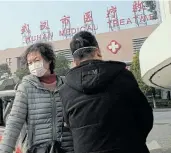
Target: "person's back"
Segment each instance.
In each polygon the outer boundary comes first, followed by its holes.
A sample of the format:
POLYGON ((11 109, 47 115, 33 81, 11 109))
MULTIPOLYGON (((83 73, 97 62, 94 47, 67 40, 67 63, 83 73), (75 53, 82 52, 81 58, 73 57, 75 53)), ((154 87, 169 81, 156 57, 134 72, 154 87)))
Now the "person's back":
POLYGON ((60 93, 64 107, 65 119, 72 132, 74 143, 74 149, 75 153, 88 153, 93 152, 97 153, 101 152, 108 153, 145 153, 149 152, 145 144, 147 136, 151 129, 153 124, 153 119, 152 110, 145 97, 140 90, 136 81, 131 72, 128 71, 125 64, 120 62, 104 61, 101 60, 101 55, 96 40, 94 44, 92 39, 95 39, 89 32, 80 32, 74 36, 71 45, 71 51, 73 51, 74 60, 77 66, 70 71, 66 76, 65 85, 61 88, 60 93), (87 61, 77 57, 84 57, 86 54, 89 58, 87 61))

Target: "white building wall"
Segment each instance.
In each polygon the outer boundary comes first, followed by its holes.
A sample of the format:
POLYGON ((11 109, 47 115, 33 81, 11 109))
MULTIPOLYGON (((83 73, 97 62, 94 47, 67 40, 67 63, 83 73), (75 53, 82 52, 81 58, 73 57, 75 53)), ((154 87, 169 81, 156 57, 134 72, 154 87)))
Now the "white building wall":
POLYGON ((170 12, 171 12, 170 9, 171 11, 170 5, 171 1, 169 0, 159 0, 159 3, 160 7, 159 5, 160 9, 161 19, 162 21, 166 19, 167 17, 171 15, 170 12))

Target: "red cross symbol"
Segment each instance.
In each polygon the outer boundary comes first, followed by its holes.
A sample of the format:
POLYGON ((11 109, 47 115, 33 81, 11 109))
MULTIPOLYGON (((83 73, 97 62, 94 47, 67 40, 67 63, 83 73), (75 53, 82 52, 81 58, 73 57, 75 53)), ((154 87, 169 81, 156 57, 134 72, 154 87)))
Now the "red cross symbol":
POLYGON ((108 44, 107 49, 109 50, 114 54, 118 54, 116 53, 120 50, 121 46, 117 41, 113 40, 108 44))

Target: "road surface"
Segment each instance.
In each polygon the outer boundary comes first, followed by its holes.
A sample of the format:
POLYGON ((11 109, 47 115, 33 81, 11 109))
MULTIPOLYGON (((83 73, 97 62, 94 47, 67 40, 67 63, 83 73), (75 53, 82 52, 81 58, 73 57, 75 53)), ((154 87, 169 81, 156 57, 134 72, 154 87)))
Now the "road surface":
POLYGON ((149 135, 148 140, 147 138, 147 143, 149 150, 150 148, 150 153, 171 153, 171 109, 157 109, 159 110, 154 110, 154 116, 155 122, 154 120, 154 125, 153 129, 149 135))

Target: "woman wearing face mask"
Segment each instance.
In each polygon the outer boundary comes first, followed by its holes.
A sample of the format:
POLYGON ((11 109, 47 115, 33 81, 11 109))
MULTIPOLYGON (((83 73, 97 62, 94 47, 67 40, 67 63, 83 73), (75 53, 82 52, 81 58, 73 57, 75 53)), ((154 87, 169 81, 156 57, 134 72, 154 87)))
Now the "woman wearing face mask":
POLYGON ((18 86, 13 106, 7 122, 5 131, 3 137, 2 143, 0 145, 0 153, 11 153, 14 151, 16 142, 24 123, 26 123, 27 127, 28 138, 28 148, 27 152, 32 153, 44 153, 52 151, 52 148, 57 148, 58 145, 62 148, 64 153, 69 153, 73 152, 72 138, 71 134, 67 128, 63 126, 62 103, 61 103, 58 91, 63 83, 62 79, 54 74, 55 62, 55 56, 54 52, 52 48, 49 44, 41 43, 37 43, 32 45, 26 50, 24 58, 29 69, 31 74, 23 78, 22 82, 18 86))

